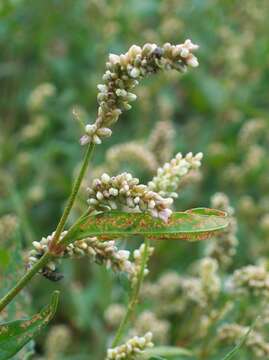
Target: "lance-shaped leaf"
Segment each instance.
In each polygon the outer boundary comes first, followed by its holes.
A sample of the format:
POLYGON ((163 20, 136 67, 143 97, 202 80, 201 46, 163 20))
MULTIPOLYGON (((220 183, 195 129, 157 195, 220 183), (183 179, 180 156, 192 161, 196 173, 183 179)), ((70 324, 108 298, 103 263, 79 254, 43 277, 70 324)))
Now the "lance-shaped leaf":
POLYGON ((101 239, 105 240, 132 236, 137 235, 152 239, 162 239, 187 240, 192 241, 205 239, 226 228, 229 222, 226 213, 217 210, 202 208, 198 208, 180 212, 176 212, 172 214, 168 222, 166 223, 159 219, 154 218, 148 214, 144 213, 131 213, 114 211, 101 213, 84 217, 70 233, 67 240, 70 241, 71 237, 75 240, 93 236, 97 236, 101 239))
POLYGON ((26 344, 43 329, 53 317, 56 311, 58 303, 59 293, 58 291, 55 291, 52 296, 50 303, 36 315, 29 319, 22 320, 18 320, 1 324, 0 327, 0 360, 6 360, 11 358, 26 344))

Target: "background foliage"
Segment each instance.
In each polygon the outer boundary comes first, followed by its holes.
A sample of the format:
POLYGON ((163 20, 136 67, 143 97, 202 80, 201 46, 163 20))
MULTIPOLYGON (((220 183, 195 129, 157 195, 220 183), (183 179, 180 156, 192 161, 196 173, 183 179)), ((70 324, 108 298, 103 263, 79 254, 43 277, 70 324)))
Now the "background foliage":
MULTIPOLYGON (((107 54, 124 52, 133 44, 141 45, 146 42, 179 43, 189 38, 201 46, 198 55, 200 67, 181 77, 175 72, 144 81, 137 90, 139 100, 116 126, 113 136, 99 148, 94 158, 95 172, 107 164, 106 151, 114 145, 134 141, 145 143, 156 123, 161 120, 172 123, 176 135, 163 146, 163 154, 173 148, 173 152, 204 151, 202 178, 184 189, 177 202, 177 209, 181 210, 197 206, 209 206, 211 196, 218 191, 224 192, 230 198, 239 225, 238 230, 239 245, 230 265, 220 272, 220 278, 225 279, 237 269, 248 264, 262 264, 267 268, 269 229, 269 165, 267 153, 269 148, 268 97, 269 63, 268 20, 269 3, 265 0, 228 1, 224 0, 109 0, 61 0, 38 1, 11 0, 0 2, 0 73, 1 85, 0 108, 0 215, 17 215, 17 231, 6 232, 6 225, 1 227, 0 278, 2 287, 5 272, 15 255, 4 243, 14 237, 26 251, 32 241, 50 233, 54 230, 70 188, 74 172, 81 158, 82 150, 78 143, 81 129, 71 113, 75 106, 84 118, 94 120, 96 111, 96 85, 100 82, 107 54)), ((68 359, 101 359, 113 330, 103 315, 111 303, 125 303, 127 280, 86 261, 63 262, 64 281, 54 284, 37 276, 29 290, 27 301, 31 305, 28 316, 41 308, 47 293, 60 288, 61 296, 57 316, 46 335, 36 339, 35 358, 58 359, 65 353, 68 359)), ((175 318, 163 315, 170 329, 160 343, 179 345, 195 350, 199 359, 219 359, 233 343, 208 345, 209 338, 217 338, 216 326, 201 335, 196 327, 206 316, 206 310, 187 305, 187 314, 175 318)), ((193 272, 197 261, 205 256, 206 243, 192 244, 174 241, 158 243, 150 264, 151 272, 148 278, 153 284, 165 273, 175 271, 183 277, 193 272)), ((266 310, 263 302, 267 295, 250 297, 238 301, 229 299, 235 306, 221 321, 249 325, 266 310)), ((117 170, 128 170, 148 181, 153 169, 144 169, 139 162, 123 159, 117 166, 117 170)), ((140 314, 147 308, 157 313, 157 306, 151 298, 139 307, 140 314)), ((220 312, 229 295, 223 290, 217 301, 216 312, 220 312)), ((253 352, 241 350, 241 359, 260 358, 258 352, 253 352)), ((73 217, 85 207, 83 195, 73 217)), ((268 337, 268 328, 265 324, 261 331, 268 337)), ((138 245, 134 242, 126 245, 132 249, 138 245)))

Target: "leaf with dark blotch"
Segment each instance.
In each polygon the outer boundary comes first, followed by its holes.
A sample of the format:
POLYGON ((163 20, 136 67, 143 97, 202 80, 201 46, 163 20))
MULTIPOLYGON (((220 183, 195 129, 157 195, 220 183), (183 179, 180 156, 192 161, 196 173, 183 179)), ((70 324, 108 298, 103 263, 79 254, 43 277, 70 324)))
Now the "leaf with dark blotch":
POLYGON ((55 291, 53 294, 49 305, 48 305, 37 314, 32 317, 33 318, 22 320, 18 320, 1 324, 0 327, 0 360, 6 360, 11 358, 21 350, 24 345, 25 345, 44 328, 53 317, 56 311, 58 303, 59 296, 59 292, 55 291))
POLYGON ((172 214, 168 222, 166 223, 159 219, 154 218, 148 214, 144 213, 132 213, 113 211, 100 213, 96 215, 90 215, 84 218, 72 231, 68 240, 73 241, 78 239, 82 239, 86 237, 97 236, 101 239, 106 240, 118 238, 127 238, 131 236, 140 236, 156 240, 160 239, 167 240, 186 240, 193 241, 206 239, 227 227, 229 223, 226 213, 218 210, 203 208, 198 208, 180 212, 176 212, 172 214))

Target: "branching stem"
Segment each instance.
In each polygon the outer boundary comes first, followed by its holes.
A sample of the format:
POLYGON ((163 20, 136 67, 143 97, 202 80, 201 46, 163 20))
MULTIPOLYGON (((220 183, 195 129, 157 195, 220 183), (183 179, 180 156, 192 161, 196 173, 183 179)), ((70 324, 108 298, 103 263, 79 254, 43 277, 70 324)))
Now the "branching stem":
POLYGON ((62 232, 72 208, 74 204, 76 198, 84 176, 86 172, 88 165, 94 149, 94 144, 90 143, 87 149, 84 157, 83 162, 78 175, 74 182, 70 196, 66 205, 62 216, 56 229, 54 237, 50 245, 49 251, 42 256, 39 260, 30 270, 26 272, 23 276, 17 283, 0 301, 0 312, 5 308, 38 272, 56 255, 58 250, 57 248, 60 236, 62 232))

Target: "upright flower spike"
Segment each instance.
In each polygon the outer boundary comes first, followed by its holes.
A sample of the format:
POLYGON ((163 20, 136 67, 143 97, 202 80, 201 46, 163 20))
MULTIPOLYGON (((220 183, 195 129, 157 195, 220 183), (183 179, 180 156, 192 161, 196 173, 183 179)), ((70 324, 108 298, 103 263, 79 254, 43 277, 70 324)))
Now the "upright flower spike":
POLYGON ((206 252, 209 257, 216 259, 219 265, 224 268, 230 265, 235 254, 238 245, 237 230, 237 223, 236 219, 234 215, 234 208, 231 206, 229 198, 223 193, 215 193, 211 198, 211 206, 216 209, 224 211, 228 214, 229 218, 229 226, 217 238, 207 244, 206 252))
MULTIPOLYGON (((129 274, 129 277, 131 282, 131 286, 134 288, 138 280, 140 272, 141 272, 143 260, 143 256, 145 255, 145 251, 148 251, 147 252, 147 260, 153 254, 154 248, 150 246, 149 246, 147 250, 146 250, 146 246, 143 242, 140 247, 138 249, 134 250, 133 255, 134 261, 132 264, 132 270, 129 274)), ((149 272, 149 270, 147 267, 147 263, 144 268, 144 270, 143 277, 147 276, 149 272)))
POLYGON ((124 54, 118 55, 110 54, 106 67, 106 71, 103 77, 104 83, 97 86, 98 90, 97 100, 99 105, 97 118, 95 123, 85 125, 85 133, 81 139, 82 146, 92 141, 96 144, 100 144, 105 137, 110 137, 112 133, 111 126, 116 122, 123 111, 131 109, 130 103, 136 99, 136 95, 132 91, 139 81, 148 75, 156 73, 162 70, 167 70, 174 69, 183 73, 188 67, 198 67, 198 60, 192 53, 198 49, 198 45, 193 44, 188 38, 183 44, 177 45, 172 45, 166 42, 163 47, 159 47, 155 44, 146 44, 142 47, 134 45, 124 54))
POLYGON ((265 267, 261 265, 249 265, 238 269, 234 272, 231 280, 231 284, 234 291, 238 293, 244 294, 252 294, 256 296, 268 298, 269 296, 269 273, 265 267))
POLYGON ((139 184, 139 180, 128 173, 123 173, 113 177, 111 177, 107 174, 103 174, 100 179, 95 179, 93 182, 92 187, 87 189, 89 196, 88 203, 90 209, 97 210, 115 210, 121 208, 128 209, 133 211, 148 212, 154 217, 157 217, 166 222, 172 213, 170 207, 173 201, 172 197, 164 199, 161 195, 151 190, 145 185, 139 184))
POLYGON ((190 152, 184 158, 180 152, 169 163, 165 163, 164 166, 158 169, 157 174, 153 179, 153 180, 148 183, 148 187, 153 191, 158 192, 161 196, 165 197, 169 196, 170 197, 177 198, 177 194, 176 192, 181 181, 183 176, 185 176, 189 171, 193 169, 197 169, 201 166, 201 162, 203 155, 201 152, 194 155, 190 152))

